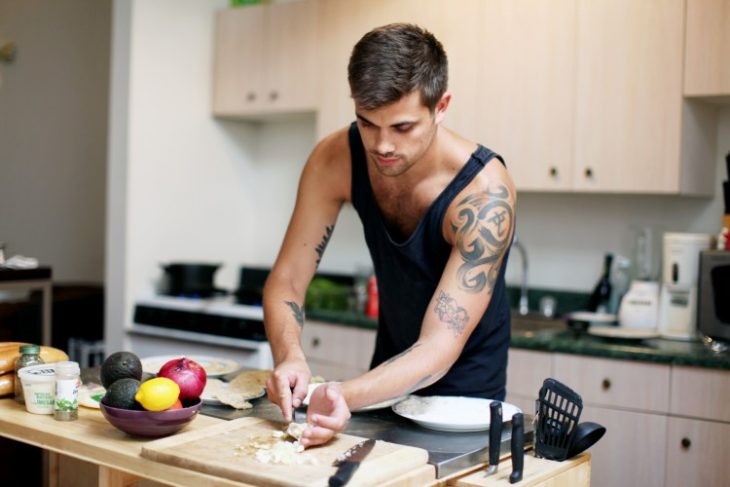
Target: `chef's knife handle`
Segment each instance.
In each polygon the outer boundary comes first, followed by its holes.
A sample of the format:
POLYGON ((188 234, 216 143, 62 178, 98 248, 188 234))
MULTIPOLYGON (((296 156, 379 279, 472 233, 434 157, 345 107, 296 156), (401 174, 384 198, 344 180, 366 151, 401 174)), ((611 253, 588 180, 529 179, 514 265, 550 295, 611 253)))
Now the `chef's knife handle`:
POLYGON ((490 404, 490 420, 489 443, 489 466, 497 465, 499 462, 503 418, 502 417, 502 403, 499 401, 492 401, 490 404))
POLYGON ((346 485, 352 476, 359 466, 360 462, 345 461, 338 468, 334 475, 329 478, 329 487, 340 487, 346 485))
POLYGON ((512 417, 511 455, 512 461, 512 471, 510 475, 510 483, 515 483, 521 481, 523 476, 524 456, 524 419, 522 413, 515 413, 512 417))

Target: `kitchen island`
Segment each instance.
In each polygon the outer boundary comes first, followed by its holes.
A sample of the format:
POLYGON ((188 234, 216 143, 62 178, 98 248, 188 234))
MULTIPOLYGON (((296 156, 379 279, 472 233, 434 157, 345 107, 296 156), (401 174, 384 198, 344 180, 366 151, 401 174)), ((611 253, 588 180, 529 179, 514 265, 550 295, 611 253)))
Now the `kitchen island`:
MULTIPOLYGON (((140 454, 143 446, 152 440, 133 438, 112 427, 103 417, 100 411, 82 408, 79 412, 79 420, 72 422, 61 422, 54 420, 51 416, 30 414, 12 399, 2 399, 0 403, 0 435, 15 440, 37 446, 51 452, 51 467, 50 485, 73 485, 73 479, 59 482, 53 476, 55 468, 65 455, 92 464, 98 479, 96 486, 122 486, 135 485, 136 480, 141 478, 168 485, 193 486, 209 485, 222 486, 243 486, 247 484, 143 458, 140 454)), ((486 463, 479 463, 442 479, 436 480, 434 467, 427 464, 404 473, 386 484, 396 486, 459 485, 468 486, 473 485, 486 486, 509 485, 507 478, 511 468, 510 459, 505 455, 500 464, 498 474, 485 479, 483 473, 486 463)), ((588 485, 590 477, 590 455, 585 453, 569 461, 558 463, 535 458, 530 454, 526 454, 524 479, 519 485, 525 486, 556 485, 588 485)), ((227 421, 205 415, 200 415, 178 435, 214 427, 227 421)), ((362 468, 368 465, 366 460, 362 468)), ((353 477, 353 486, 357 483, 353 477)))

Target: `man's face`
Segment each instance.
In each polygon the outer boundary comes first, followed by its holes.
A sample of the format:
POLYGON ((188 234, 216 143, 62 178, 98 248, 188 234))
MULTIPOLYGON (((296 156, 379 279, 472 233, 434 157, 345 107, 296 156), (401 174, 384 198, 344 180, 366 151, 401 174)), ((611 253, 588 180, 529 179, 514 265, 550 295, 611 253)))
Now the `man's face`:
POLYGON ((448 101, 441 100, 434 113, 421 103, 420 93, 416 91, 391 104, 371 110, 364 110, 356 103, 357 123, 367 156, 381 175, 388 176, 400 176, 420 160, 430 147, 448 101))

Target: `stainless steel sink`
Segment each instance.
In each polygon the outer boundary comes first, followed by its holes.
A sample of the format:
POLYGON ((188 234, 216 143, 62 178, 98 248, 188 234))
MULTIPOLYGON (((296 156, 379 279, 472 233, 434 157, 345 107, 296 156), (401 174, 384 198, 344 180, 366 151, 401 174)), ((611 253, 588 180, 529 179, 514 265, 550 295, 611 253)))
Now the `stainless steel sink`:
POLYGON ((523 315, 513 311, 511 315, 512 331, 512 336, 529 337, 550 336, 568 329, 565 321, 557 318, 549 318, 539 313, 530 313, 523 315))

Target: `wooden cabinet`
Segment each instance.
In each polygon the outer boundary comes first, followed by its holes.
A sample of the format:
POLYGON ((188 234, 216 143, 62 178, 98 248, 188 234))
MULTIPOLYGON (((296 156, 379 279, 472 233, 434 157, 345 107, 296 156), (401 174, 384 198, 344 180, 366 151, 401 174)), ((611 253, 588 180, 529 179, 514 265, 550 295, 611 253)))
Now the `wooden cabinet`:
POLYGON ((730 95, 730 0, 686 0, 686 27, 684 89, 684 95, 698 97, 709 97, 724 96, 726 101, 730 95))
POLYGON ((516 405, 525 413, 534 414, 535 410, 535 403, 544 379, 553 375, 553 353, 525 350, 510 348, 509 351, 507 373, 507 390, 506 401, 516 405))
POLYGON ((345 380, 362 374, 368 371, 375 344, 376 330, 366 329, 312 321, 307 321, 302 331, 301 343, 313 375, 319 375, 328 380, 345 380))
POLYGON ((449 59, 449 88, 455 95, 448 110, 444 125, 468 137, 476 137, 476 116, 478 108, 473 101, 480 88, 477 75, 478 65, 473 55, 483 34, 478 15, 479 0, 460 0, 457 9, 452 3, 442 0, 352 0, 321 0, 320 5, 320 34, 318 38, 321 65, 319 71, 327 74, 320 79, 320 95, 318 110, 317 135, 322 137, 347 125, 355 119, 354 107, 347 80, 347 67, 352 48, 365 33, 376 27, 395 22, 408 22, 423 26, 432 32, 442 43, 449 59))
POLYGON ((481 88, 476 98, 479 109, 479 132, 475 138, 503 156, 519 190, 569 191, 573 186, 573 143, 575 100, 576 0, 496 0, 482 3, 481 24, 486 27, 480 36, 479 49, 479 76, 481 88))
POLYGON ((318 1, 304 1, 241 7, 223 10, 217 13, 213 86, 213 113, 219 116, 252 118, 271 114, 315 111, 317 102, 317 39, 318 1))
POLYGON ((730 424, 675 417, 669 417, 668 424, 666 466, 666 487, 683 487, 692 485, 701 486, 716 486, 727 485, 730 474, 730 464, 728 460, 728 452, 730 448, 730 424))

